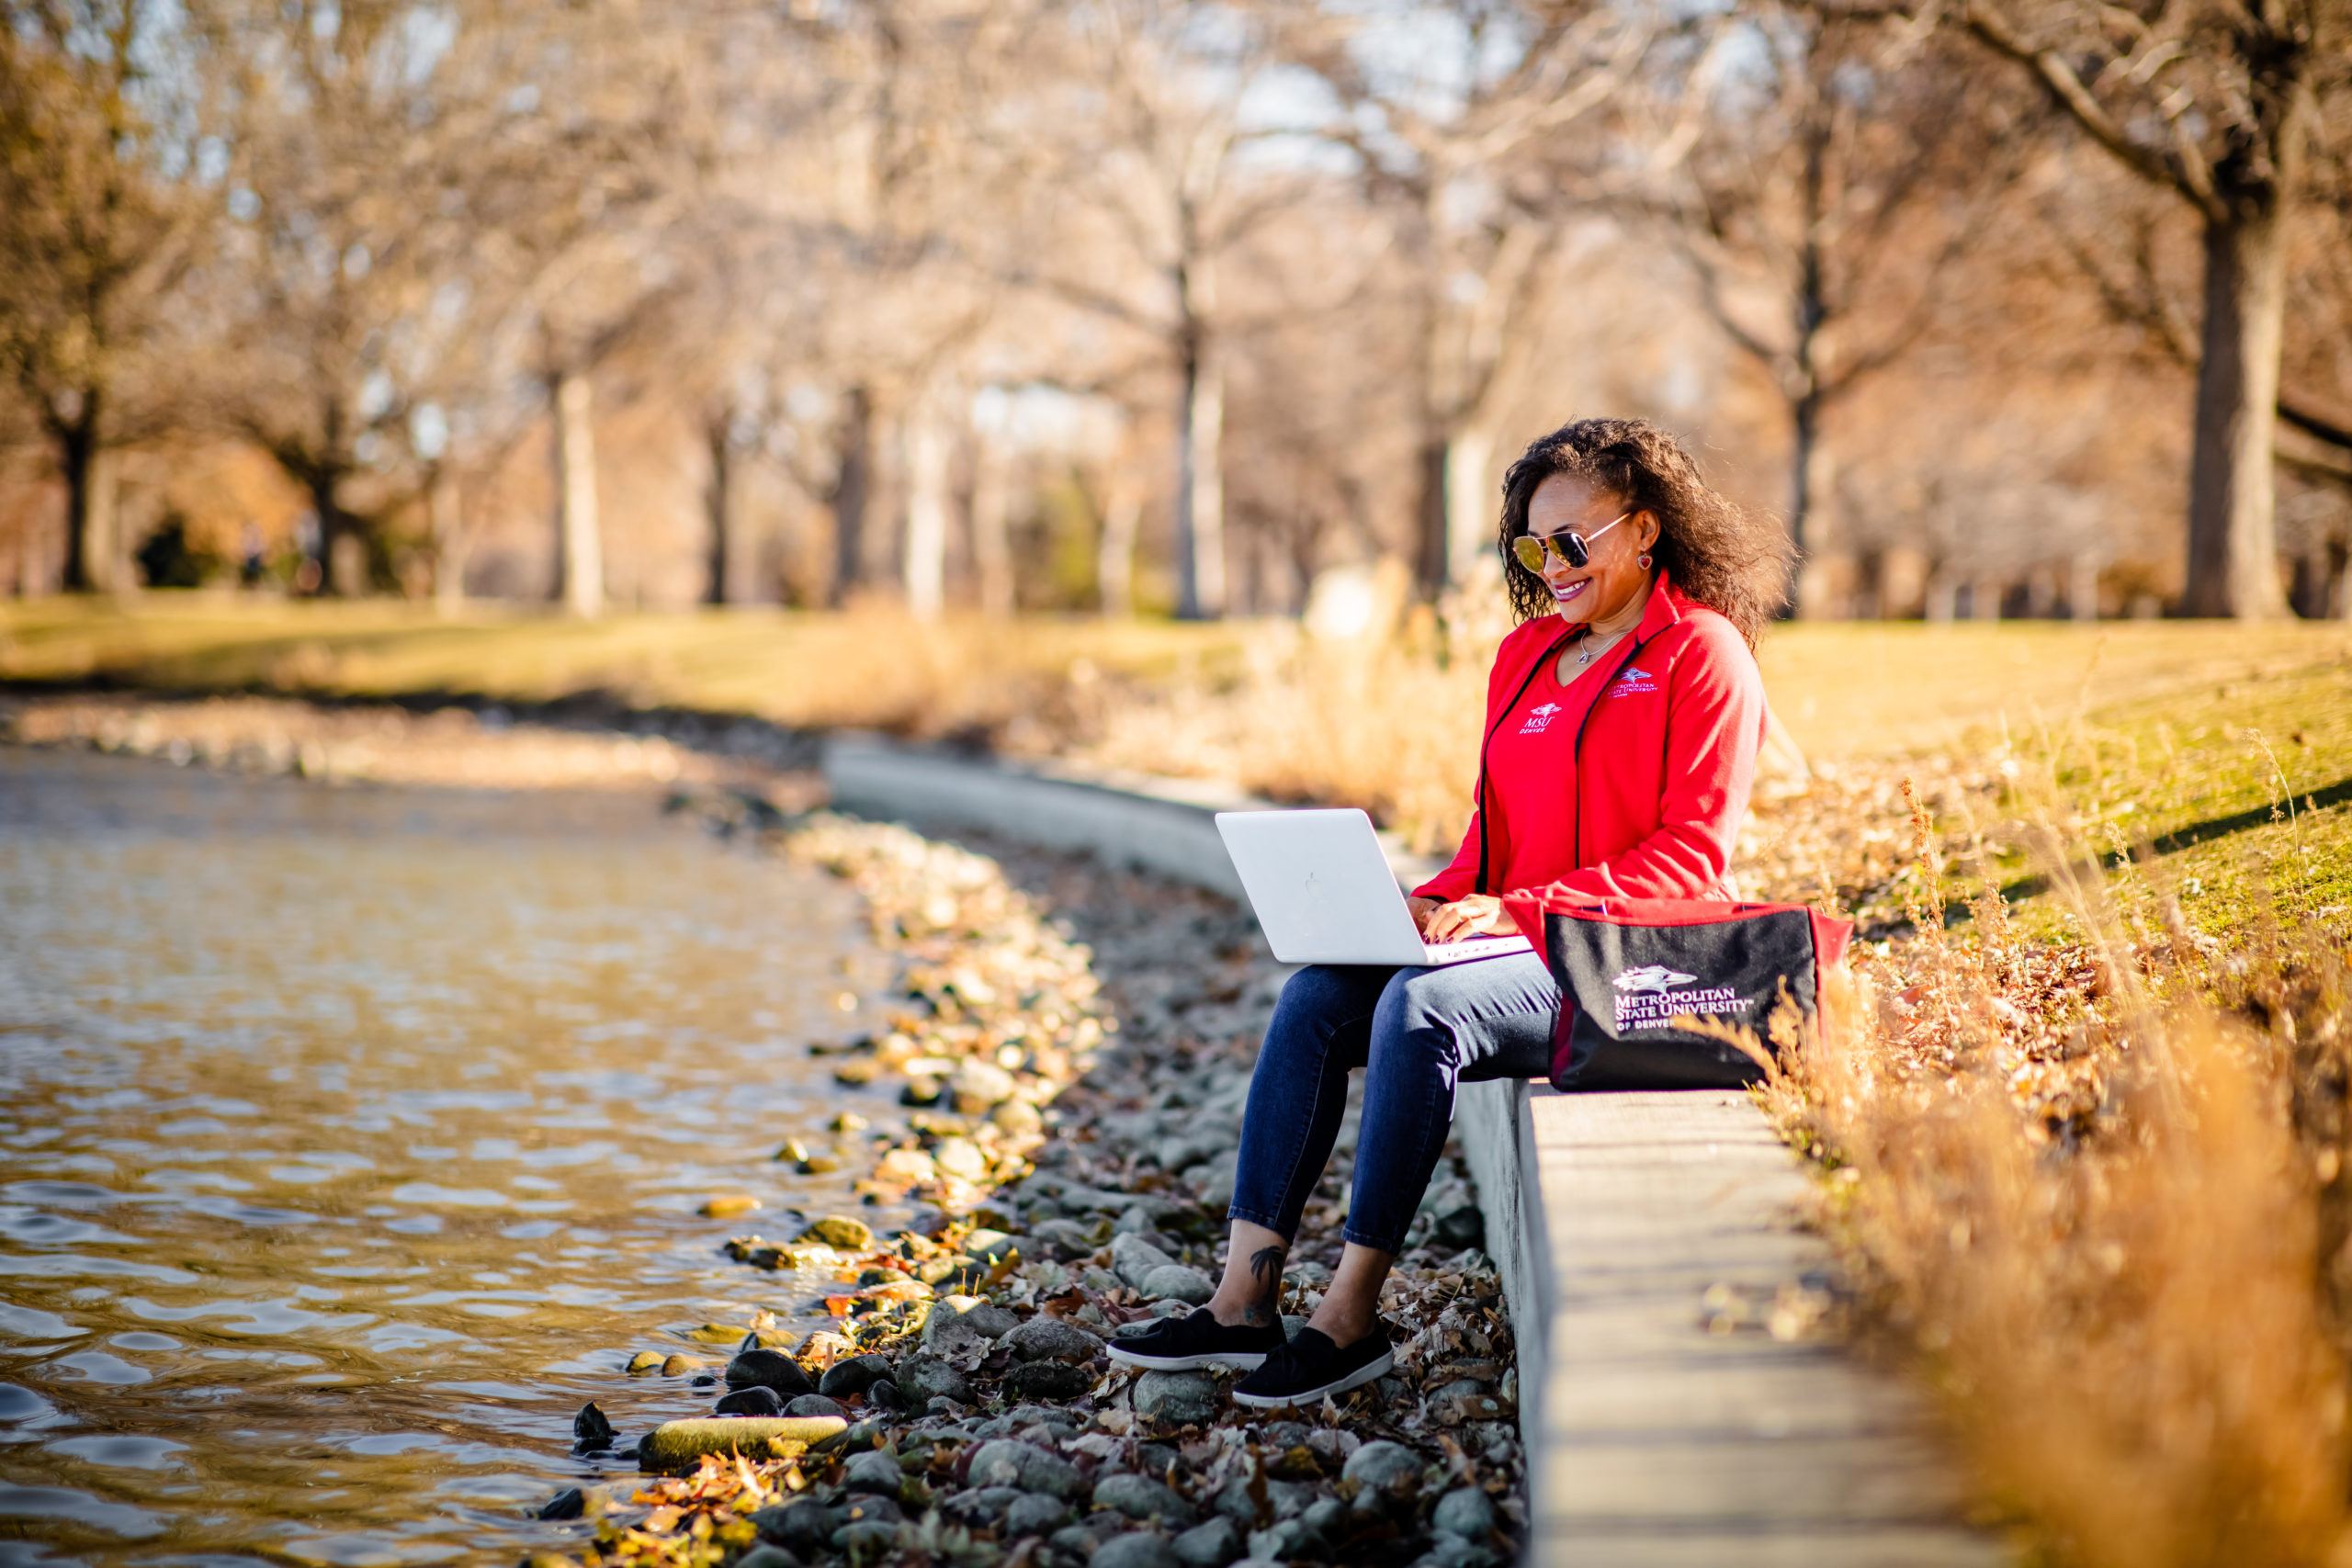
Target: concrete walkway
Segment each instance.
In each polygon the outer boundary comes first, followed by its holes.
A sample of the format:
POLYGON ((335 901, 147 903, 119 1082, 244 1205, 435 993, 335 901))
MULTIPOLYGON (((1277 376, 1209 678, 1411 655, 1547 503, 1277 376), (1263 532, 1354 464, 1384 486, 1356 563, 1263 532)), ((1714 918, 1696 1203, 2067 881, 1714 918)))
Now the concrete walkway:
POLYGON ((1951 1465, 1929 1436, 1923 1410, 1906 1390, 1826 1347, 1777 1338, 1770 1322, 1778 1304, 1802 1305, 1806 1274, 1827 1268, 1826 1247, 1790 1224, 1806 1179, 1745 1097, 1716 1092, 1561 1096, 1543 1089, 1521 1096, 1536 1175, 1530 1206, 1540 1246, 1543 1359, 1531 1458, 1532 1562, 1566 1568, 1805 1564, 1809 1566, 1995 1564, 2003 1558, 1989 1541, 1951 1524, 1958 1500, 1951 1465))

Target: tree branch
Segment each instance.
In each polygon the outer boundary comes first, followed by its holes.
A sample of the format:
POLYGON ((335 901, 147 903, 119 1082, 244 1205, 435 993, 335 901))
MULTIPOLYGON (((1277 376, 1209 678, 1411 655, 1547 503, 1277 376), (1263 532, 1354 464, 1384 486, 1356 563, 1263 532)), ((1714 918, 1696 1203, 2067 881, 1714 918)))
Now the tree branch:
POLYGON ((2227 214, 2212 187, 2211 170, 2199 159, 2168 157, 2132 140, 2109 114, 2057 51, 2034 48, 1984 0, 1964 0, 1962 23, 1974 38, 2002 56, 2031 69, 2054 102, 2099 144, 2143 178, 2177 192, 2211 220, 2225 221, 2227 214))

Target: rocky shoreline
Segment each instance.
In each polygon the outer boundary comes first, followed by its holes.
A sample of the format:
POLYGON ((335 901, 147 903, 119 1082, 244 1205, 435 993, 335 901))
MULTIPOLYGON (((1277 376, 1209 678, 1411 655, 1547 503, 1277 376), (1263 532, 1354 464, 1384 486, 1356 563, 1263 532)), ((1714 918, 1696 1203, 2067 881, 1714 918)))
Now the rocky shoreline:
MULTIPOLYGON (((1107 1342, 1205 1299, 1218 1264, 1249 1066, 1281 980, 1245 913, 1204 893, 1022 847, 936 845, 900 829, 820 815, 770 832, 777 850, 851 878, 865 896, 877 939, 906 965, 888 1032, 854 1042, 818 1042, 848 1082, 900 1081, 908 1124, 801 1156, 875 1162, 857 1185, 876 1198, 924 1200, 910 1228, 882 1237, 850 1214, 818 1217, 791 1237, 739 1236, 728 1248, 744 1265, 834 1280, 820 1299, 840 1326, 799 1339, 754 1327, 710 1381, 712 1417, 669 1423, 635 1441, 640 1465, 666 1478, 562 1493, 543 1517, 576 1519, 577 1541, 533 1564, 645 1562, 795 1568, 938 1560, 1050 1568, 1250 1568, 1297 1562, 1489 1568, 1513 1554, 1525 1517, 1510 1330, 1459 1158, 1442 1164, 1382 1304, 1399 1333, 1393 1375, 1344 1399, 1272 1420, 1233 1405, 1212 1372, 1135 1372, 1108 1359, 1107 1342)), ((1286 1311, 1311 1312, 1338 1255, 1353 1132, 1351 1113, 1330 1172, 1309 1206, 1285 1283, 1286 1311)), ((628 1448, 592 1405, 580 1418, 582 1448, 628 1448)), ((696 806, 720 831, 754 826, 723 799, 696 806)))
MULTIPOLYGON (((1514 1555, 1526 1521, 1511 1332, 1464 1165, 1448 1150, 1382 1300, 1397 1337, 1394 1373, 1342 1400, 1270 1420, 1230 1404, 1220 1375, 1114 1368, 1107 1342, 1206 1297, 1218 1267, 1249 1069, 1282 980, 1245 910, 1199 890, 1013 844, 932 841, 900 829, 807 812, 822 788, 789 739, 759 726, 717 734, 641 715, 623 730, 483 712, 230 698, 196 703, 69 694, 0 703, 0 738, 21 744, 83 746, 217 770, 458 787, 641 789, 706 825, 846 878, 863 895, 874 939, 899 963, 887 1029, 809 1044, 844 1084, 897 1086, 905 1119, 836 1115, 827 1139, 801 1132, 777 1156, 915 1221, 887 1235, 850 1213, 799 1220, 786 1235, 740 1235, 727 1251, 748 1270, 774 1270, 786 1317, 827 1317, 835 1326, 797 1337, 768 1312, 621 1359, 614 1377, 682 1378, 711 1395, 711 1416, 622 1434, 591 1404, 576 1421, 577 1452, 639 1462, 643 1475, 566 1489, 537 1510, 546 1544, 526 1563, 832 1568, 947 1560, 974 1568, 1267 1568, 1275 1562, 1489 1568, 1514 1555)), ((1331 1168, 1307 1207, 1285 1280, 1285 1313, 1311 1313, 1339 1256, 1356 1118, 1351 1111, 1331 1168)), ((757 1213, 756 1194, 714 1193, 707 1214, 757 1213)))

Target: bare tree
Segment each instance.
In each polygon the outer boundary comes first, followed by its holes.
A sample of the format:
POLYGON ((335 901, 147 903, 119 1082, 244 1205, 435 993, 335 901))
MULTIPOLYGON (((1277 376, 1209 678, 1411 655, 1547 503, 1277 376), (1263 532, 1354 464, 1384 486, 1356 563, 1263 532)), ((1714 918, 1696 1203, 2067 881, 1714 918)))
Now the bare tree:
POLYGON ((2013 178, 2022 137, 1996 119, 2006 106, 1931 40, 1882 20, 1765 4, 1727 17, 1670 89, 1653 98, 1643 137, 1651 156, 1626 208, 1683 260, 1699 302, 1727 340, 1764 370, 1784 404, 1790 434, 1787 523, 1800 557, 1791 601, 1807 614, 1823 607, 1822 582, 1804 592, 1805 557, 1821 552, 1821 508, 1835 481, 1826 423, 1833 409, 1910 351, 1931 323, 1950 271, 1987 232, 1986 219, 2013 178))
POLYGON ((1250 118, 1248 96, 1274 63, 1261 18, 1240 8, 1207 13, 1167 0, 1126 0, 1068 13, 1056 164, 1047 182, 1078 209, 1066 215, 1065 254, 1094 261, 1090 269, 1023 257, 1009 264, 1009 276, 1131 330, 1153 344, 1174 375, 1174 510, 1179 616, 1214 617, 1225 612, 1227 587, 1223 457, 1227 368, 1220 275, 1235 244, 1295 196, 1295 175, 1273 166, 1244 167, 1250 147, 1284 129, 1250 118))
POLYGON ((2284 613, 2277 561, 2273 455, 2284 332, 2288 238, 2306 205, 2310 141, 2322 117, 2337 111, 2352 84, 2352 12, 2336 0, 2257 0, 2244 6, 2184 5, 2156 0, 2061 0, 2023 10, 1997 0, 1961 0, 1939 14, 2030 75, 2087 137, 2134 175, 2186 203, 2202 222, 2204 274, 2188 516, 2188 614, 2256 618, 2284 613))
POLYGON ((1369 198, 1396 213, 1396 244, 1417 283, 1419 423, 1416 480, 1414 568, 1424 592, 1439 592, 1480 548, 1493 506, 1490 479, 1498 391, 1531 343, 1526 328, 1548 277, 1547 262, 1563 225, 1576 209, 1550 161, 1530 154, 1566 133, 1633 79, 1658 22, 1650 11, 1544 0, 1456 0, 1440 8, 1415 5, 1300 13, 1282 33, 1284 48, 1329 83, 1339 103, 1325 132, 1354 154, 1369 198))
POLYGON ((209 202, 203 184, 220 175, 220 143, 209 135, 203 91, 209 14, 202 6, 157 7, 119 0, 8 0, 0 6, 0 367, 37 414, 66 487, 68 517, 64 582, 70 591, 125 587, 127 541, 115 536, 115 446, 157 424, 152 398, 140 408, 139 362, 155 330, 162 301, 194 251, 209 202))

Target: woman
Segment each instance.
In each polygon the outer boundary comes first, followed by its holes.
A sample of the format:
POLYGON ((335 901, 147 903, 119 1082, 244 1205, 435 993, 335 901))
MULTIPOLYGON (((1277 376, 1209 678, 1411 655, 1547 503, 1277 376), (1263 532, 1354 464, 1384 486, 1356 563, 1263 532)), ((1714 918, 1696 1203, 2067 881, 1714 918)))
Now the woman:
MULTIPOLYGON (((1458 854, 1409 900, 1429 942, 1513 932, 1500 893, 1551 885, 1590 896, 1723 898, 1766 724, 1765 698, 1751 646, 1782 598, 1790 551, 1779 530, 1714 494, 1674 436, 1642 420, 1576 422, 1533 443, 1507 473, 1499 537, 1507 585, 1521 625, 1503 640, 1491 671, 1476 808, 1458 854)), ((1500 1077, 1545 1077, 1561 997, 1540 954, 1523 953, 1437 968, 1314 965, 1287 982, 1259 1056, 1245 1112, 1227 1262, 1207 1305, 1112 1348, 1115 1359, 1162 1370, 1220 1364, 1254 1369, 1233 1386, 1238 1403, 1269 1408, 1308 1403, 1376 1380, 1392 1363, 1376 1299, 1448 1135, 1457 1084, 1500 1077), (1367 1074, 1341 1260, 1308 1325, 1285 1342, 1278 1312, 1281 1276, 1302 1210, 1333 1150, 1353 1068, 1367 1074)))

